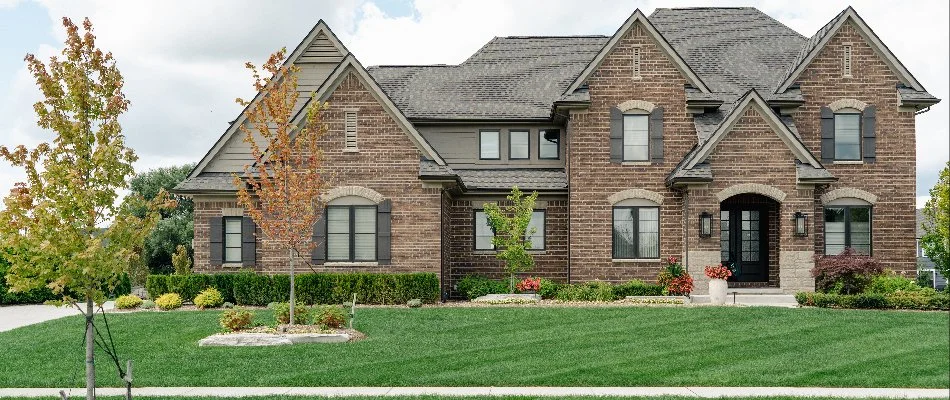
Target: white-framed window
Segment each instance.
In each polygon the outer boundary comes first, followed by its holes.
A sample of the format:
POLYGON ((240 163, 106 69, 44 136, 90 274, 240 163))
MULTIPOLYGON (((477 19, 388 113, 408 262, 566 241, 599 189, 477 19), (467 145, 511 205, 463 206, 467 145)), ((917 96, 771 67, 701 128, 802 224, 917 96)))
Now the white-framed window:
POLYGON ((358 142, 357 141, 357 112, 353 111, 347 111, 345 114, 345 149, 350 150, 356 150, 358 142))
POLYGON ((835 112, 834 119, 834 160, 853 161, 858 161, 862 160, 861 147, 861 111, 850 108, 846 108, 835 112))
POLYGON ((491 131, 479 131, 479 145, 480 159, 489 160, 496 160, 500 159, 500 154, 499 141, 500 132, 496 130, 491 131))
POLYGON ((623 161, 649 161, 649 115, 643 114, 625 114, 623 117, 623 161))
POLYGON ((223 263, 238 263, 242 262, 242 231, 243 217, 237 216, 224 217, 224 239, 223 244, 224 248, 223 255, 223 263))

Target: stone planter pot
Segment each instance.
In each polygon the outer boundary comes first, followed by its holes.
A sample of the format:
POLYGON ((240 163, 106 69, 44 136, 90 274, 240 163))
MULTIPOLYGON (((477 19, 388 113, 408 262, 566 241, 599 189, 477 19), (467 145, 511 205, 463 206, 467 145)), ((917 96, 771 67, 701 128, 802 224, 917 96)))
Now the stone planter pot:
POLYGON ((710 303, 714 305, 721 305, 725 304, 727 293, 728 285, 726 280, 722 279, 711 279, 709 282, 709 289, 710 303))

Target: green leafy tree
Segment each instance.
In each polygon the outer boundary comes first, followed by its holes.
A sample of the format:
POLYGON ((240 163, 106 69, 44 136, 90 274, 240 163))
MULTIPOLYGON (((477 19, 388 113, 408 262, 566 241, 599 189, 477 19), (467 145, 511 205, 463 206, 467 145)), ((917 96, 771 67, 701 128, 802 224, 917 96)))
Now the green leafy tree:
POLYGON ((131 148, 126 147, 119 119, 129 104, 122 91, 124 82, 111 53, 105 53, 96 47, 91 23, 87 18, 83 23, 84 34, 68 17, 61 20, 66 30, 66 41, 61 57, 53 57, 45 64, 30 53, 25 57, 27 65, 42 93, 44 99, 34 105, 40 127, 53 132, 53 140, 29 150, 22 144, 12 149, 0 145, 0 156, 25 171, 26 181, 17 183, 4 200, 5 208, 0 211, 0 253, 11 265, 6 277, 12 291, 25 291, 46 287, 61 299, 60 303, 74 306, 86 315, 85 327, 87 399, 95 399, 94 348, 99 337, 100 347, 119 365, 113 344, 108 344, 95 325, 95 303, 100 303, 117 285, 151 228, 158 219, 158 212, 146 211, 144 218, 133 215, 132 208, 152 210, 168 205, 163 198, 148 204, 141 198, 127 202, 121 208, 115 206, 119 189, 126 188, 126 181, 133 173, 132 163, 138 158, 131 148))
MULTIPOLYGON (((172 256, 177 250, 178 246, 185 246, 190 258, 193 253, 192 245, 193 233, 193 201, 183 196, 176 196, 177 205, 174 209, 162 210, 161 214, 162 218, 154 229, 148 235, 141 250, 141 264, 147 267, 147 272, 155 274, 168 274, 174 272, 172 256)), ((155 199, 172 189, 186 179, 194 164, 183 165, 153 169, 140 174, 136 174, 130 181, 130 199, 134 200, 139 197, 149 200, 155 199)), ((143 207, 135 207, 131 210, 136 216, 143 217, 147 210, 143 207)))
POLYGON ((176 251, 172 256, 172 262, 174 266, 176 275, 189 275, 192 271, 192 260, 187 248, 183 245, 179 245, 176 250, 176 251))
POLYGON ((485 203, 484 210, 489 224, 495 232, 492 241, 498 250, 496 257, 504 261, 506 270, 509 276, 509 292, 514 293, 516 274, 529 271, 534 268, 534 260, 529 251, 531 244, 526 238, 535 233, 533 227, 529 232, 529 227, 538 193, 534 192, 527 197, 515 186, 507 197, 510 204, 503 208, 495 203, 485 203))
POLYGON ((921 244, 927 255, 935 264, 937 270, 945 276, 950 276, 950 161, 941 172, 938 181, 930 191, 930 198, 923 209, 924 219, 923 226, 925 233, 921 239, 921 244))

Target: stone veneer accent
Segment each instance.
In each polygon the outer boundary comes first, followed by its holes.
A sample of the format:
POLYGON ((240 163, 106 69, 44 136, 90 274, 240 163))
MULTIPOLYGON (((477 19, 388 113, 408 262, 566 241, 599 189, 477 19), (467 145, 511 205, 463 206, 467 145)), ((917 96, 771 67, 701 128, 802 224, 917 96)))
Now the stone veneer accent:
POLYGON ((629 100, 617 105, 618 109, 622 112, 626 112, 632 110, 642 110, 648 112, 652 112, 656 106, 652 103, 647 101, 641 100, 629 100))
POLYGON ((760 194, 771 198, 780 203, 784 201, 787 195, 781 190, 772 186, 754 183, 743 183, 734 185, 722 190, 715 195, 720 203, 721 202, 733 196, 744 193, 749 193, 760 194))
POLYGON ((785 250, 780 253, 779 258, 779 272, 781 285, 781 289, 788 294, 792 294, 803 291, 815 291, 815 280, 810 271, 814 268, 814 251, 797 251, 785 250))
POLYGON ((704 271, 706 266, 715 266, 721 264, 721 255, 719 251, 697 250, 690 250, 687 254, 687 261, 686 270, 692 277, 694 282, 694 286, 692 294, 701 295, 708 295, 708 284, 710 279, 706 276, 704 271))
POLYGON ((833 111, 838 111, 845 108, 849 108, 856 109, 862 111, 867 107, 867 104, 859 100, 853 99, 840 99, 832 102, 827 106, 833 111))
POLYGON ((382 202, 384 200, 384 196, 374 190, 360 186, 342 186, 340 187, 332 188, 321 197, 324 202, 329 202, 340 197, 351 196, 356 196, 365 198, 372 201, 377 204, 382 202))
POLYGON ((824 193, 820 198, 822 204, 827 204, 832 201, 843 198, 855 198, 863 200, 873 205, 877 202, 877 196, 873 194, 863 190, 855 188, 840 188, 824 193))
POLYGON ((607 199, 610 204, 615 204, 621 201, 629 199, 645 199, 653 202, 662 205, 664 199, 662 194, 653 191, 641 189, 627 189, 609 196, 607 199))

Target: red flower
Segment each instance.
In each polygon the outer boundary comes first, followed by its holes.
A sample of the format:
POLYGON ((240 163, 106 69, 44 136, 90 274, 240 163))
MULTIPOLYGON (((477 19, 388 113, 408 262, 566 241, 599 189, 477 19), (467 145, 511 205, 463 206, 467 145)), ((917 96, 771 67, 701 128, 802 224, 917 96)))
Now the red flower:
POLYGON ((705 275, 712 279, 726 279, 732 276, 732 271, 728 268, 721 264, 715 267, 709 266, 705 266, 705 275))

